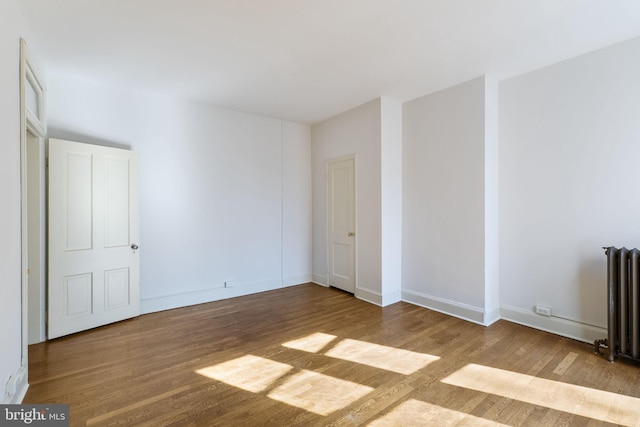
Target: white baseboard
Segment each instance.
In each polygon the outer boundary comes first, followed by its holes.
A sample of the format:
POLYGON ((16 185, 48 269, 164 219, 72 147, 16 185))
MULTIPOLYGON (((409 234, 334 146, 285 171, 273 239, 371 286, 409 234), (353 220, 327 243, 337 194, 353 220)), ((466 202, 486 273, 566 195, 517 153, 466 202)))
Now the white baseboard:
POLYGON ((402 301, 402 295, 400 290, 391 293, 387 293, 382 295, 382 306, 385 307, 392 304, 402 301))
POLYGON ((267 291, 281 288, 283 283, 281 279, 275 279, 252 282, 236 283, 233 287, 227 288, 221 287, 189 292, 142 299, 141 298, 140 307, 141 314, 145 314, 215 301, 267 291))
POLYGON ((328 287, 327 282, 327 280, 326 276, 316 275, 317 274, 312 274, 312 283, 313 283, 326 287, 328 287))
MULTIPOLYGON (((432 296, 415 291, 405 289, 401 291, 383 295, 370 289, 358 287, 355 293, 357 298, 375 305, 382 307, 401 301, 407 302, 481 325, 488 326, 500 319, 504 319, 508 321, 584 342, 591 343, 595 340, 607 337, 607 329, 553 316, 549 317, 538 315, 531 310, 527 310, 516 307, 503 305, 499 308, 486 311, 480 308, 432 296)), ((221 287, 144 299, 141 300, 141 314, 145 314, 252 294, 310 282, 327 287, 327 281, 325 276, 310 273, 304 275, 253 282, 237 283, 235 287, 227 288, 221 287)), ((26 370, 21 368, 11 379, 15 383, 8 388, 15 391, 10 393, 6 390, 0 403, 21 403, 28 387, 26 370)))
POLYGON ((481 325, 487 326, 499 319, 494 319, 495 315, 495 310, 489 315, 482 309, 453 301, 432 296, 415 291, 405 289, 402 292, 402 300, 406 302, 436 311, 481 325))
POLYGON ((494 323, 501 319, 500 311, 499 307, 493 309, 489 310, 485 310, 484 321, 483 325, 484 324, 485 326, 489 326, 494 323))
POLYGON ((306 273, 308 274, 292 276, 284 277, 282 283, 283 281, 282 286, 285 287, 294 286, 296 285, 308 283, 312 281, 312 274, 310 273, 306 273))
POLYGON ((4 395, 0 402, 0 404, 21 404, 25 396, 29 386, 28 381, 27 368, 23 365, 15 373, 11 375, 5 386, 4 395))
MULTIPOLYGON (((366 302, 382 307, 401 301, 401 294, 399 291, 393 293, 382 295, 378 292, 366 288, 356 287, 354 295, 357 298, 366 302)), ((328 287, 327 277, 321 275, 313 274, 311 282, 324 287, 328 287)))
POLYGON ((500 309, 501 318, 516 323, 569 338, 589 343, 593 343, 597 339, 602 339, 607 337, 607 329, 603 327, 598 327, 574 321, 552 316, 548 317, 537 314, 531 310, 526 310, 516 307, 502 305, 500 309))
POLYGON ((397 302, 401 301, 401 295, 400 291, 395 292, 386 294, 382 294, 376 291, 367 288, 357 287, 355 291, 355 296, 359 299, 381 307, 384 307, 397 302))
POLYGON ((380 293, 364 288, 356 287, 354 295, 357 298, 366 302, 382 307, 382 296, 380 293))

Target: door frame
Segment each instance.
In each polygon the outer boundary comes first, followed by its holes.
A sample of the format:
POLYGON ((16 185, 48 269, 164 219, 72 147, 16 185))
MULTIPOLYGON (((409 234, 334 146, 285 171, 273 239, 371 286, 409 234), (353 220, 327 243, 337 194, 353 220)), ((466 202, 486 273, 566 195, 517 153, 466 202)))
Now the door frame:
POLYGON ((27 190, 26 226, 27 258, 27 290, 28 294, 27 301, 28 305, 27 316, 28 345, 46 341, 46 303, 47 263, 46 259, 47 247, 46 234, 47 236, 46 168, 45 138, 37 134, 27 122, 27 163, 26 168, 27 180, 26 184, 27 190))
POLYGON ((325 165, 325 211, 326 221, 325 225, 326 237, 326 286, 331 288, 330 279, 330 270, 329 265, 331 245, 329 221, 330 223, 329 200, 330 196, 329 185, 329 172, 330 164, 347 160, 353 160, 353 171, 354 213, 354 228, 355 232, 354 247, 354 297, 358 288, 358 239, 359 235, 358 224, 358 163, 356 154, 350 154, 344 156, 328 159, 325 165))
MULTIPOLYGON (((40 158, 44 152, 44 142, 46 134, 46 88, 37 71, 25 40, 20 38, 20 171, 21 203, 21 271, 22 311, 21 327, 22 351, 20 372, 16 381, 17 386, 27 385, 29 326, 29 294, 28 290, 29 262, 28 226, 29 211, 28 196, 28 158, 27 154, 28 132, 38 139, 39 149, 38 163, 44 165, 44 159, 40 158), (32 111, 28 106, 27 97, 27 86, 31 87, 35 94, 37 106, 36 111, 32 111)), ((37 214, 39 223, 45 220, 46 207, 42 204, 37 214)), ((45 239, 44 230, 40 227, 40 236, 36 240, 40 246, 44 245, 45 239)), ((39 200, 45 200, 45 190, 42 186, 39 190, 39 200)), ((40 272, 44 271, 47 265, 43 257, 40 261, 40 272)), ((38 248, 40 254, 47 246, 38 248)), ((44 333, 44 328, 41 324, 41 338, 44 333)), ((44 320, 44 312, 40 317, 44 320)), ((40 283, 41 288, 46 284, 40 283)))

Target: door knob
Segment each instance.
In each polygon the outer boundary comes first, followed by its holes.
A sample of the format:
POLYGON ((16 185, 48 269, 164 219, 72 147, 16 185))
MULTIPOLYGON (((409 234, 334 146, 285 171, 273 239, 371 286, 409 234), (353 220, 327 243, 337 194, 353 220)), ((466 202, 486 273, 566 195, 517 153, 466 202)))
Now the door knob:
POLYGON ((353 232, 349 232, 348 235, 350 237, 355 235, 355 233, 353 232))
POLYGON ((138 245, 134 243, 135 244, 131 244, 131 249, 134 250, 134 251, 139 249, 138 245))

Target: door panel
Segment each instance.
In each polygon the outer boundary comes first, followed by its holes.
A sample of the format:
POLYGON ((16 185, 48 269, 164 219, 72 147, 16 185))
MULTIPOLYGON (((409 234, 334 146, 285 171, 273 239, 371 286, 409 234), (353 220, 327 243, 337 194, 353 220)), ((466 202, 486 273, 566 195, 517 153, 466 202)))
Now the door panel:
POLYGON ((329 240, 328 255, 328 284, 352 293, 355 293, 355 177, 354 173, 355 167, 354 159, 328 162, 328 236, 329 240))
POLYGON ((129 159, 124 158, 105 158, 106 185, 105 224, 105 247, 129 246, 129 196, 129 185, 130 179, 129 175, 130 165, 129 159))
POLYGON ((92 311, 92 294, 93 282, 91 273, 72 276, 67 276, 63 278, 64 290, 64 312, 67 318, 89 315, 92 311))
POLYGON ((92 212, 93 190, 92 186, 93 166, 93 159, 90 154, 73 152, 64 152, 64 158, 66 174, 63 178, 66 191, 63 195, 66 199, 64 208, 67 208, 62 212, 66 233, 66 250, 89 250, 92 246, 92 212))
POLYGON ((105 272, 105 309, 109 310, 119 308, 129 304, 129 297, 130 291, 129 268, 122 268, 124 269, 111 270, 105 272))
POLYGON ((337 243, 333 242, 332 245, 332 252, 333 250, 332 258, 333 262, 332 265, 332 269, 333 275, 340 276, 344 278, 348 278, 351 274, 350 251, 351 250, 350 245, 337 243))
POLYGON ((54 139, 49 139, 49 339, 129 318, 139 315, 139 254, 130 247, 138 242, 137 180, 138 168, 138 157, 136 152, 54 139))

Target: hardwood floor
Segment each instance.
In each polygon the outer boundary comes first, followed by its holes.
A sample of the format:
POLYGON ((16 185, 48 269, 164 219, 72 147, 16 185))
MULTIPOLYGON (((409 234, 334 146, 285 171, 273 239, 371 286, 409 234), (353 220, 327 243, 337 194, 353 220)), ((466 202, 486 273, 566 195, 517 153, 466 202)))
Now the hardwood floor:
POLYGON ((309 284, 274 291, 156 313, 29 347, 29 389, 24 403, 70 403, 71 425, 182 426, 233 426, 456 425, 522 425, 541 426, 640 425, 640 367, 625 361, 609 362, 593 353, 593 346, 503 321, 487 328, 406 303, 399 303, 383 308, 368 304, 340 291, 309 284))

